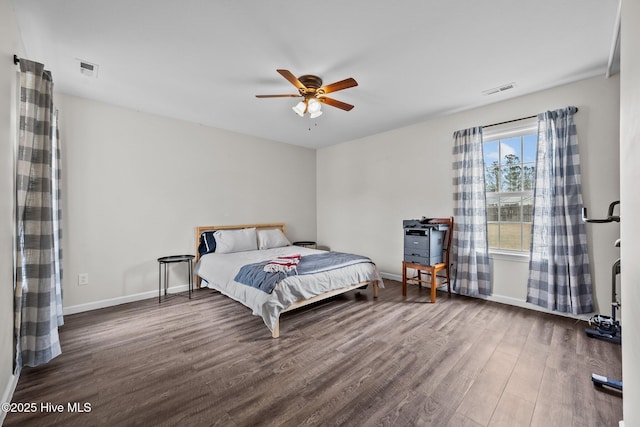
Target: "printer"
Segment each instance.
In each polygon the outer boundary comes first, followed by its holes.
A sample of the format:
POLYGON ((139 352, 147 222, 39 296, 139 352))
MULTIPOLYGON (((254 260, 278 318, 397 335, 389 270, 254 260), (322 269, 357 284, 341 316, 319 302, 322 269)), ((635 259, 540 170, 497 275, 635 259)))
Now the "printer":
POLYGON ((410 263, 425 265, 433 265, 443 262, 443 245, 445 233, 448 229, 448 225, 444 224, 431 224, 429 218, 424 217, 421 219, 415 219, 403 220, 404 240, 404 261, 410 263))

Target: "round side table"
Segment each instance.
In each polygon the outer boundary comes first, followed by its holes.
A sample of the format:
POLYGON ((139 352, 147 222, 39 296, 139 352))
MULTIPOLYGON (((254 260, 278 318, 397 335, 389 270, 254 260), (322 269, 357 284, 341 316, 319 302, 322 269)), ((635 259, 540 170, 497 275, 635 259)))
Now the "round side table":
POLYGON ((295 241, 297 242, 293 242, 291 245, 304 247, 314 249, 318 248, 315 241, 295 241))
POLYGON ((169 284, 169 274, 168 265, 174 263, 179 263, 184 262, 188 264, 188 277, 189 299, 191 299, 193 287, 193 273, 192 262, 195 257, 194 255, 174 255, 157 258, 159 265, 159 303, 161 302, 162 292, 164 286, 164 294, 166 297, 169 284))

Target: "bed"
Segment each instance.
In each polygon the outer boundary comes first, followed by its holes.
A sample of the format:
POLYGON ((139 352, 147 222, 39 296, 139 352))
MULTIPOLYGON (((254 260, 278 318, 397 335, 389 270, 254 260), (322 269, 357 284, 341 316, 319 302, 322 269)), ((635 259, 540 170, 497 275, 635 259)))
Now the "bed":
POLYGON ((196 260, 194 270, 197 288, 206 287, 216 290, 251 309, 253 314, 261 317, 274 338, 279 337, 279 322, 280 314, 359 288, 370 285, 375 299, 378 295, 378 289, 384 285, 376 266, 369 258, 351 254, 330 253, 321 250, 291 245, 285 235, 286 228, 284 223, 213 226, 196 226, 196 260), (341 265, 316 271, 312 269, 303 270, 313 260, 327 259, 335 254, 347 256, 341 265), (262 288, 263 284, 251 286, 245 283, 252 270, 256 276, 268 275, 266 282, 271 281, 271 291, 262 288), (256 273, 260 270, 267 271, 266 263, 280 273, 278 281, 267 273, 256 273))

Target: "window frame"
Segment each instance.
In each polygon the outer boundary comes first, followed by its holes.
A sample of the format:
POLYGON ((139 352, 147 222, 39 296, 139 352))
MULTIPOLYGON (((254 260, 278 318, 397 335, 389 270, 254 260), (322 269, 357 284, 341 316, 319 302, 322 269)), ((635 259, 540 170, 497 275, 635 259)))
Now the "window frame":
MULTIPOLYGON (((533 117, 524 119, 498 125, 483 128, 483 158, 486 143, 534 134, 537 142, 537 117, 533 117)), ((529 190, 523 190, 515 192, 498 191, 494 192, 486 192, 485 199, 488 200, 494 198, 489 195, 496 195, 495 198, 498 204, 498 221, 489 221, 488 214, 486 218, 487 232, 490 224, 498 224, 498 242, 500 245, 500 231, 502 222, 500 216, 500 200, 501 196, 519 197, 522 202, 522 197, 530 197, 533 199, 535 187, 529 190)), ((515 249, 488 247, 490 255, 496 254, 502 257, 521 259, 529 257, 530 248, 515 249)), ((522 246, 523 240, 523 230, 522 225, 528 223, 524 221, 524 212, 520 203, 520 221, 503 221, 507 223, 520 224, 520 240, 522 246)), ((531 163, 520 159, 520 165, 531 163)), ((485 162, 484 168, 486 177, 487 166, 485 162)))

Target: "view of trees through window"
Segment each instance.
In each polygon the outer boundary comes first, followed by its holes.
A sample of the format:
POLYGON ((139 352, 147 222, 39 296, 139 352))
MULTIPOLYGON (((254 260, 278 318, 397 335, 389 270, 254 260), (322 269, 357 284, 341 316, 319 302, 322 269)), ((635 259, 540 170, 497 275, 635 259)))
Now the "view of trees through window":
POLYGON ((489 248, 496 249, 518 251, 528 251, 531 239, 531 229, 533 205, 533 192, 535 180, 536 150, 537 140, 537 134, 525 134, 527 135, 485 141, 483 145, 484 153, 486 199, 489 248))

